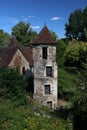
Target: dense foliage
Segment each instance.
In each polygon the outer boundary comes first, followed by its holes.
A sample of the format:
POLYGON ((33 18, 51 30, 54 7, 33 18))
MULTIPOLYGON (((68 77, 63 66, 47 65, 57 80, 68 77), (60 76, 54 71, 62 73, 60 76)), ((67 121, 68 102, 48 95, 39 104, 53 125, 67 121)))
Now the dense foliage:
POLYGON ((69 43, 69 44, 66 49, 65 52, 65 65, 68 66, 74 66, 79 68, 83 68, 86 69, 87 61, 87 43, 82 42, 78 42, 74 40, 70 42, 69 43))
POLYGON ((25 46, 29 46, 32 41, 33 39, 34 41, 34 39, 37 35, 38 34, 34 31, 32 29, 30 26, 30 25, 28 22, 27 24, 23 22, 20 22, 12 28, 12 35, 15 36, 20 44, 20 45, 25 46))
MULTIPOLYGON (((58 95, 60 99, 67 100, 69 101, 70 100, 74 97, 72 96, 75 96, 79 88, 78 85, 80 84, 80 80, 78 75, 76 74, 71 73, 66 71, 65 69, 60 69, 60 67, 58 72, 59 72, 58 82, 59 80, 58 85, 58 89, 59 87, 58 92, 59 94, 58 95)), ((72 69, 71 71, 73 71, 72 69)))
POLYGON ((15 102, 15 105, 26 104, 27 100, 26 95, 26 90, 27 84, 25 78, 21 75, 20 74, 18 70, 19 69, 7 68, 0 68, 0 97, 5 99, 9 99, 14 102, 15 102))
POLYGON ((71 100, 71 101, 73 105, 73 112, 74 116, 73 120, 74 130, 82 130, 84 127, 84 130, 86 130, 87 128, 87 123, 86 125, 87 117, 87 43, 85 42, 79 42, 73 39, 72 41, 68 41, 68 45, 67 43, 62 41, 58 44, 60 46, 57 46, 57 61, 59 65, 59 69, 58 74, 59 74, 58 79, 58 86, 59 98, 66 100, 66 99, 71 100))
POLYGON ((56 54, 56 57, 58 65, 59 68, 63 68, 64 67, 65 57, 64 56, 66 48, 68 44, 68 41, 66 39, 62 39, 57 41, 56 52, 57 56, 56 54))
POLYGON ((65 121, 67 120, 61 119, 51 113, 49 113, 48 109, 44 106, 39 105, 38 103, 34 101, 28 103, 30 104, 28 105, 29 104, 25 105, 21 105, 17 107, 13 105, 15 104, 13 103, 9 100, 6 99, 4 100, 0 98, 0 129, 3 130, 72 130, 72 126, 67 123, 69 122, 65 121))
POLYGON ((83 91, 78 94, 80 95, 78 95, 74 98, 73 105, 74 117, 74 121, 73 126, 74 124, 74 130, 83 130, 81 129, 87 130, 87 90, 81 90, 83 91))
POLYGON ((4 46, 8 45, 8 44, 10 40, 10 35, 2 30, 0 30, 0 46, 2 46, 6 45, 4 46))
POLYGON ((69 18, 68 23, 65 24, 66 36, 66 37, 71 39, 72 38, 83 41, 87 41, 87 7, 84 8, 86 9, 80 10, 82 9, 76 10, 72 13, 70 14, 69 18))

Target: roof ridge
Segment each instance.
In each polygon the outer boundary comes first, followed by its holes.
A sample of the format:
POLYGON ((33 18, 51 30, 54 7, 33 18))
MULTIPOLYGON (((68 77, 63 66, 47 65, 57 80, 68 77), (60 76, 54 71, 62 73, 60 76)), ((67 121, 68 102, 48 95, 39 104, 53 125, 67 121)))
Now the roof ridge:
POLYGON ((44 26, 40 32, 37 37, 34 41, 34 43, 41 43, 39 44, 43 43, 41 44, 52 43, 56 43, 54 38, 53 37, 51 33, 45 24, 44 26))

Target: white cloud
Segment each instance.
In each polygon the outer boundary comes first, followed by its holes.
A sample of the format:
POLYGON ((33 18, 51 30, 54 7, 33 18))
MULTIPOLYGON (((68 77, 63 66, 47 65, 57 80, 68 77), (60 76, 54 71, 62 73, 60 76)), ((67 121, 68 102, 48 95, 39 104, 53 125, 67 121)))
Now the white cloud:
POLYGON ((35 16, 28 16, 29 18, 33 18, 35 16))
POLYGON ((22 16, 23 21, 27 21, 29 18, 33 18, 35 16, 22 16))
POLYGON ((59 17, 52 17, 51 20, 54 21, 61 20, 63 18, 59 17))
POLYGON ((39 29, 41 27, 39 26, 31 26, 32 29, 39 29))

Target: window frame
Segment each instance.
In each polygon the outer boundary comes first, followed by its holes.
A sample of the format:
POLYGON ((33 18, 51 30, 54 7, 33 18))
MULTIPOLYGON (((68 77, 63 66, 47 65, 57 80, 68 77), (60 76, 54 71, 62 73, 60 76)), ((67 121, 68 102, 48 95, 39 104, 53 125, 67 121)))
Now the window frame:
POLYGON ((53 75, 53 73, 52 66, 46 66, 46 77, 52 77, 53 75))
POLYGON ((45 95, 50 94, 51 94, 51 87, 48 83, 47 85, 44 85, 44 91, 45 95))
POLYGON ((42 47, 42 59, 47 59, 47 55, 48 49, 47 47, 42 47))

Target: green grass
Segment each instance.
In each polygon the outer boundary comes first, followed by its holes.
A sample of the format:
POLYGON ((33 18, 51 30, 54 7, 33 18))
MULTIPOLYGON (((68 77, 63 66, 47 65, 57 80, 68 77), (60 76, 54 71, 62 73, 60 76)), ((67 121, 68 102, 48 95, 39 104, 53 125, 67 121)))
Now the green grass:
POLYGON ((16 107, 10 100, 0 99, 0 130, 72 130, 72 128, 68 123, 67 121, 58 117, 58 115, 54 116, 52 112, 52 116, 49 111, 46 107, 38 105, 37 103, 33 101, 27 105, 23 106, 23 105, 16 107), (35 112, 39 113, 39 116, 37 116, 34 114, 35 112), (46 117, 49 115, 50 115, 50 118, 46 117), (45 117, 43 116, 46 115, 45 117))

